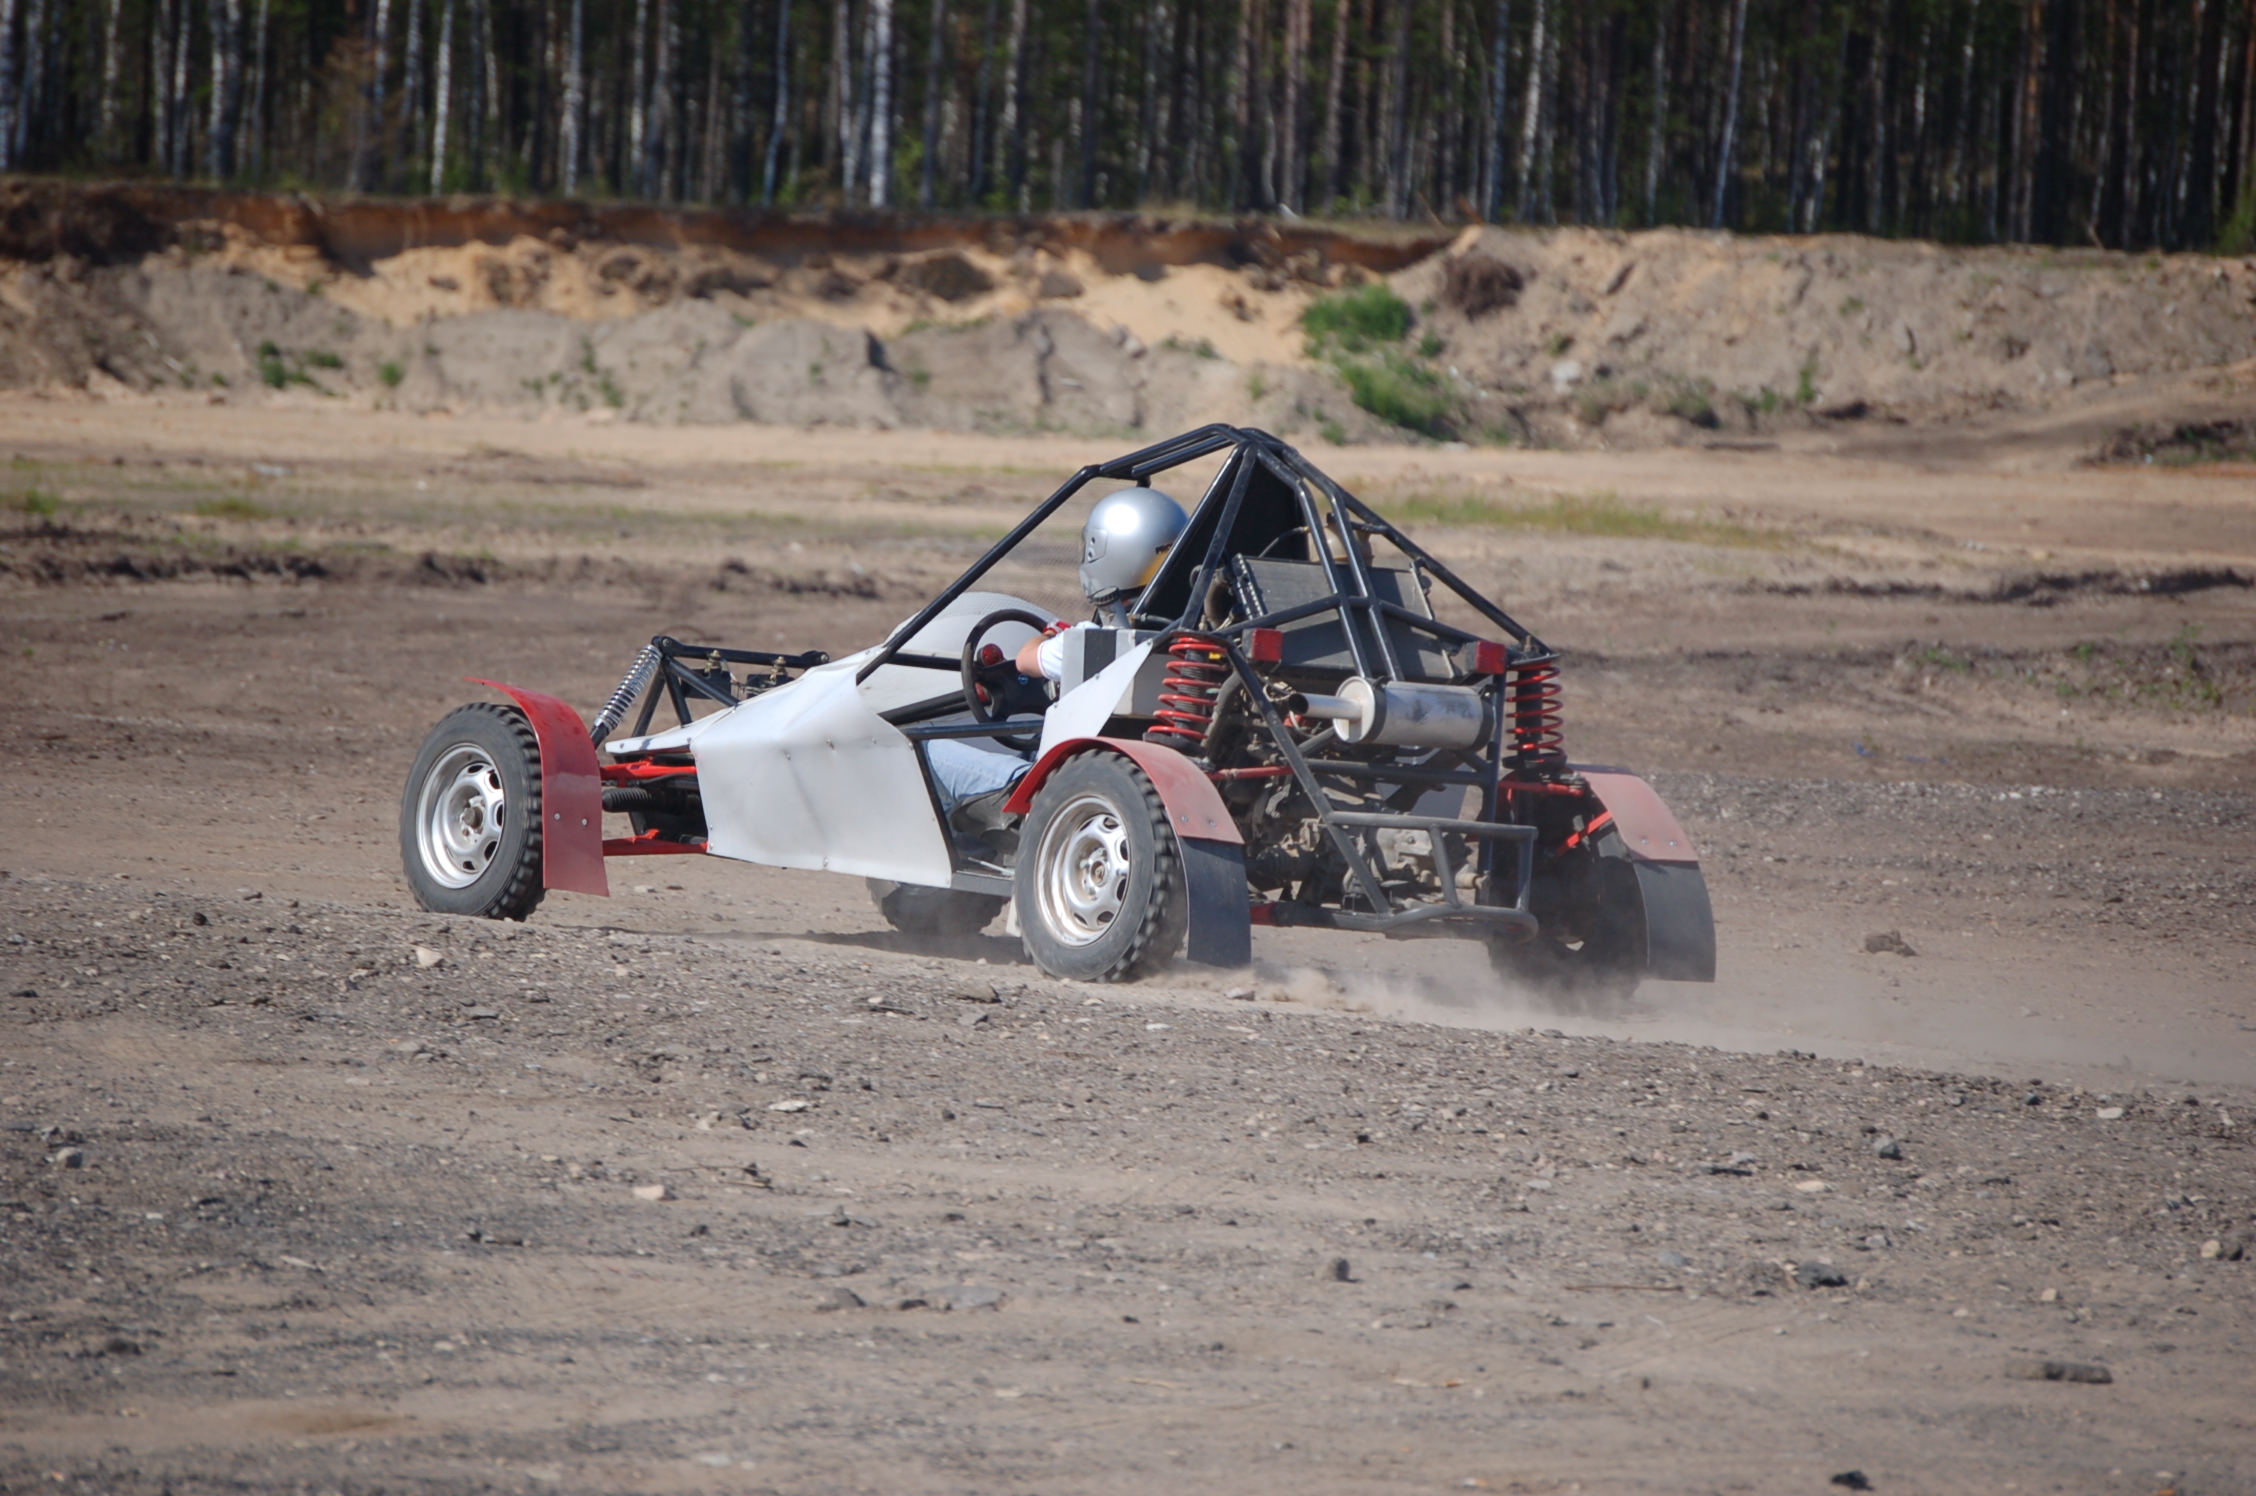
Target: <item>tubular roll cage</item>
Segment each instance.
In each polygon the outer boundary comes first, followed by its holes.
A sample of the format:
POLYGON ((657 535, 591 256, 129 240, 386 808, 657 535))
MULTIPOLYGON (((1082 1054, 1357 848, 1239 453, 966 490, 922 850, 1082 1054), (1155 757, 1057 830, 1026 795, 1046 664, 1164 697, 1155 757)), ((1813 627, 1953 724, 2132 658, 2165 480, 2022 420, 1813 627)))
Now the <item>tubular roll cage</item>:
MULTIPOLYGON (((1389 623, 1430 635, 1449 649, 1488 641, 1380 596, 1355 536, 1382 537, 1408 558, 1421 579, 1431 577, 1510 636, 1506 670, 1551 664, 1558 656, 1541 640, 1287 444, 1267 432, 1215 423, 1102 464, 1084 466, 887 640, 856 673, 857 684, 887 664, 955 671, 959 662, 905 651, 905 645, 1090 483, 1105 478, 1146 487, 1156 475, 1227 449, 1230 453, 1193 511, 1184 535, 1196 535, 1215 516, 1204 553, 1187 581, 1181 613, 1156 625, 1155 656, 1187 634, 1212 642, 1225 656, 1348 869, 1370 913, 1336 911, 1283 902, 1255 905, 1257 922, 1319 924, 1360 931, 1409 933, 1433 921, 1473 921, 1533 937, 1537 923, 1528 908, 1537 827, 1510 820, 1516 790, 1560 792, 1567 786, 1507 782, 1503 692, 1489 692, 1486 746, 1476 755, 1457 752, 1462 769, 1308 758, 1305 752, 1331 742, 1329 730, 1296 745, 1242 647, 1249 633, 1336 611, 1356 674, 1383 683, 1408 681, 1389 623), (1201 628, 1198 618, 1227 554, 1250 482, 1262 470, 1289 488, 1329 591, 1325 597, 1217 628, 1201 628), (1335 805, 1322 780, 1326 779, 1477 788, 1482 796, 1478 820, 1352 809, 1335 805), (1444 901, 1397 908, 1373 868, 1363 845, 1382 829, 1427 832, 1444 901), (1446 837, 1476 841, 1479 871, 1494 873, 1496 843, 1513 843, 1516 854, 1516 899, 1512 905, 1468 905, 1460 899, 1446 837), (1342 540, 1338 559, 1323 540, 1327 517, 1342 540)), ((903 726, 911 738, 1001 736, 1025 732, 1025 723, 903 726)), ((1142 623, 1163 589, 1181 584, 1177 567, 1166 563, 1127 613, 1142 623)))

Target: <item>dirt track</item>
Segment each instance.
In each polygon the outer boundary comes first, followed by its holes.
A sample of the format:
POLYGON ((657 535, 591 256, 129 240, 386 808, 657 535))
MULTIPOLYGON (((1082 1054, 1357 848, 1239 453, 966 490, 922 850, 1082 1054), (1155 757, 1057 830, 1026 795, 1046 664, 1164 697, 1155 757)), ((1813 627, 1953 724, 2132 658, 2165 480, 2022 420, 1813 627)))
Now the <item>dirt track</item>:
POLYGON ((1043 981, 994 935, 937 953, 903 950, 854 884, 697 863, 626 869, 612 902, 556 895, 524 929, 446 924, 403 908, 392 820, 398 778, 427 724, 486 673, 593 699, 650 633, 841 649, 872 638, 1093 447, 1084 442, 738 430, 689 432, 16 401, 0 407, 14 494, 43 496, 5 540, 0 745, 14 766, 0 868, 9 1041, 0 1057, 7 1233, 0 1480, 82 1479, 89 1489, 935 1490, 1812 1489, 1853 1468, 1882 1490, 2249 1491, 2243 1362, 2256 1183, 2243 1140, 2255 1099, 2249 706, 2256 539, 2241 480, 2075 468, 2034 432, 1996 466, 1801 452, 1626 456, 1354 449, 1319 459, 1399 512, 1481 520, 1418 530, 1568 652, 1572 748, 1651 770, 1706 853, 1724 954, 1715 989, 1651 984, 1620 1012, 1543 1011, 1462 950, 1264 931, 1255 976, 1089 991, 1043 981), (2028 1359, 2105 1363, 2109 1385, 2019 1380, 2028 1359), (1918 954, 1866 954, 1891 929, 1918 954))

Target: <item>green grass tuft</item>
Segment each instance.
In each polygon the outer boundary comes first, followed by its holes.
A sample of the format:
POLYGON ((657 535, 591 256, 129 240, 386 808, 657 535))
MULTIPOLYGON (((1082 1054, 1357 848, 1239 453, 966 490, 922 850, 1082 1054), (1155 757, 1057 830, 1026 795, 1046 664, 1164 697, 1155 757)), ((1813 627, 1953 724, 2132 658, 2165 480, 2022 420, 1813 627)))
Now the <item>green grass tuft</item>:
POLYGON ((271 517, 271 511, 247 498, 238 496, 225 496, 201 501, 192 506, 191 512, 201 517, 248 521, 271 517))
POLYGON ((7 495, 0 505, 25 515, 39 517, 52 516, 58 511, 59 503, 54 494, 35 488, 29 488, 7 495))
POLYGON ((1453 435, 1457 402, 1437 373, 1389 348, 1370 358, 1341 357, 1333 361, 1356 406, 1389 422, 1443 440, 1453 435))
POLYGON ((404 378, 404 369, 397 361, 385 361, 379 365, 378 372, 379 379, 388 388, 397 388, 404 378))
POLYGON ((1302 325, 1308 337, 1311 356, 1319 356, 1328 343, 1347 353, 1362 353, 1378 345, 1400 342, 1408 332, 1413 319, 1411 308, 1384 283, 1375 281, 1359 288, 1317 298, 1302 314, 1302 325))
POLYGON ((1419 493, 1376 504, 1390 517, 1408 522, 1487 527, 1609 538, 1671 541, 1720 546, 1770 547, 1780 543, 1777 535, 1725 521, 1671 515, 1658 507, 1628 504, 1608 489, 1576 495, 1559 495, 1538 503, 1506 504, 1483 496, 1442 493, 1419 493))

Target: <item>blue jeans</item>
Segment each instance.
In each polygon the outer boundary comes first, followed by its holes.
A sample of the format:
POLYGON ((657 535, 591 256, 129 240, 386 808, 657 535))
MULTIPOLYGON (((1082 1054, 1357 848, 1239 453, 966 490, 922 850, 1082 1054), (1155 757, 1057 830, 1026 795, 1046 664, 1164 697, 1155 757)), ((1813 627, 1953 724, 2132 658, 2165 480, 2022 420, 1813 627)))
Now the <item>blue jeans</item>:
POLYGON ((941 796, 943 816, 950 815, 964 801, 1011 787, 1031 769, 1031 758, 975 740, 939 738, 926 742, 927 761, 941 796))

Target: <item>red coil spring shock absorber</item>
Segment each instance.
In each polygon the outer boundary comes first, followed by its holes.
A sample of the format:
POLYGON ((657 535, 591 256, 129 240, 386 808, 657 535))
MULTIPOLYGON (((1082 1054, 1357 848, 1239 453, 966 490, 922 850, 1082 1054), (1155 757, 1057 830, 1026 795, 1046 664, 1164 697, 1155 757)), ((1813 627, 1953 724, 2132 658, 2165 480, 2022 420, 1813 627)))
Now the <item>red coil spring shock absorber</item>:
POLYGON ((1202 748, 1215 711, 1219 689, 1230 676, 1229 660, 1217 641, 1207 635, 1183 634, 1169 644, 1169 665, 1162 684, 1155 724, 1144 733, 1145 740, 1194 755, 1202 748))
POLYGON ((1512 737, 1517 770, 1524 774, 1564 765, 1564 753, 1558 665, 1555 658, 1524 665, 1514 672, 1511 684, 1512 737))

